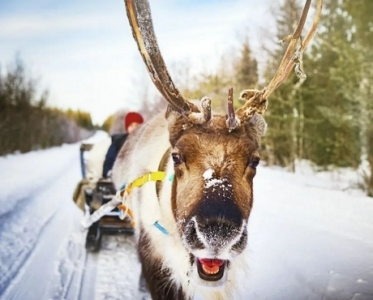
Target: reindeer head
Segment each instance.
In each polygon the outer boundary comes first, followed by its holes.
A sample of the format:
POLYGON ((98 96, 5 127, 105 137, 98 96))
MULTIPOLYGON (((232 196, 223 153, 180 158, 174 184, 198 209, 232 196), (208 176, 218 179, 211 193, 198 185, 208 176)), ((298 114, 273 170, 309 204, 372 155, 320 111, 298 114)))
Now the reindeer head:
POLYGON ((199 284, 205 286, 219 286, 225 283, 230 265, 236 256, 243 252, 247 244, 247 224, 253 202, 253 180, 259 160, 259 152, 260 138, 264 133, 266 125, 262 115, 267 107, 267 99, 271 92, 283 82, 293 67, 299 63, 299 57, 315 31, 321 9, 321 0, 319 0, 314 24, 307 36, 295 52, 295 46, 299 40, 311 0, 307 0, 299 24, 293 35, 286 38, 291 41, 277 72, 267 87, 261 91, 247 90, 241 92, 240 98, 247 102, 235 112, 233 104, 233 88, 228 90, 227 115, 211 114, 211 100, 205 96, 198 105, 184 98, 174 85, 165 65, 159 50, 153 28, 149 5, 146 0, 125 0, 128 15, 135 39, 154 84, 169 103, 166 115, 168 122, 169 138, 175 174, 172 190, 172 209, 179 234, 190 257, 191 271, 190 276, 199 284))

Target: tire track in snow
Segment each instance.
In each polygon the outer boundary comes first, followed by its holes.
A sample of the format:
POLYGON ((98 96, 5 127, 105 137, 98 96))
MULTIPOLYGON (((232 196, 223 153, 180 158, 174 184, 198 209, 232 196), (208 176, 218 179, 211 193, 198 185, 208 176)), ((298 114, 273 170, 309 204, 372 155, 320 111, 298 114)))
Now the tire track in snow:
POLYGON ((30 221, 30 227, 20 227, 16 225, 18 218, 22 218, 22 216, 26 216, 31 213, 30 208, 13 214, 8 214, 7 218, 2 218, 2 223, 0 237, 2 246, 0 250, 0 296, 9 285, 11 281, 17 274, 20 268, 23 268, 26 261, 35 249, 36 244, 43 232, 45 228, 51 220, 57 210, 50 211, 47 215, 39 217, 33 216, 30 221))
POLYGON ((63 243, 71 231, 72 226, 78 226, 83 215, 72 202, 72 192, 79 179, 79 173, 78 156, 76 160, 67 165, 62 175, 51 179, 51 185, 47 188, 43 187, 39 192, 28 198, 23 202, 14 206, 18 209, 6 214, 6 218, 2 217, 0 236, 1 241, 0 256, 0 294, 7 299, 42 299, 49 281, 56 276, 53 272, 53 267, 60 247, 67 247, 63 243), (76 219, 76 225, 71 223, 76 219), (36 295, 30 298, 32 294, 36 295))
POLYGON ((86 232, 80 231, 74 231, 69 236, 64 246, 61 246, 56 265, 56 274, 51 282, 45 297, 47 299, 61 299, 78 300, 80 297, 84 272, 86 266, 87 256, 84 246, 85 236, 86 238, 86 232))
POLYGON ((134 236, 118 235, 103 235, 101 249, 98 255, 95 294, 95 300, 110 300, 129 299, 150 300, 149 295, 144 293, 139 290, 139 281, 141 269, 136 249, 134 236))

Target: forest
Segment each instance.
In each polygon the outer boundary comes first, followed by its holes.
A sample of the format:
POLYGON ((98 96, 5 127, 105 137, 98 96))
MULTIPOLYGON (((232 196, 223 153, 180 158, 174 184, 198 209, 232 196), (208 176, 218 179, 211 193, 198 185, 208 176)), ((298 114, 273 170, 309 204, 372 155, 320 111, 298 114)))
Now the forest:
POLYGON ((27 73, 26 67, 22 60, 17 56, 14 62, 10 65, 5 74, 0 73, 0 156, 16 152, 22 153, 34 150, 48 148, 54 146, 58 146, 64 143, 70 143, 79 141, 92 135, 94 127, 89 113, 77 110, 64 110, 53 108, 48 105, 48 91, 46 90, 39 95, 37 81, 29 76, 27 73))
MULTIPOLYGON (((302 62, 302 70, 308 75, 306 79, 299 79, 294 72, 269 98, 268 110, 264 116, 268 125, 268 130, 262 141, 261 155, 268 165, 278 165, 288 167, 290 171, 296 171, 296 161, 307 160, 312 162, 317 170, 339 167, 349 167, 357 169, 362 165, 368 166, 361 170, 361 180, 359 184, 369 196, 373 196, 373 126, 371 122, 373 115, 372 89, 371 85, 373 77, 373 15, 373 0, 324 0, 321 19, 315 36, 312 43, 303 55, 302 62)), ((268 59, 262 78, 260 79, 257 59, 253 56, 248 37, 242 40, 239 50, 234 54, 230 53, 221 57, 221 64, 216 72, 202 74, 196 77, 183 89, 183 93, 190 98, 197 98, 201 93, 213 98, 213 107, 225 110, 228 87, 234 86, 236 99, 241 90, 249 88, 263 88, 269 82, 280 62, 286 48, 286 44, 274 43, 263 47, 268 59)), ((299 18, 303 1, 286 0, 275 11, 273 16, 276 20, 277 42, 292 33, 299 18)), ((239 107, 243 103, 235 103, 239 107)))

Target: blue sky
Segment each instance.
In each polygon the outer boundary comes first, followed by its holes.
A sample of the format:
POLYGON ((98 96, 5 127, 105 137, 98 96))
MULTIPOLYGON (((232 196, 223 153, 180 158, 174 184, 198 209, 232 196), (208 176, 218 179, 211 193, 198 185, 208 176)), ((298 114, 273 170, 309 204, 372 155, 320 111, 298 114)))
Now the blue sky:
MULTIPOLYGON (((91 112, 94 122, 101 123, 111 114, 122 108, 136 109, 148 91, 155 93, 151 85, 130 30, 123 1, 98 1, 66 0, 68 1, 40 0, 29 1, 21 0, 0 0, 0 61, 3 71, 14 59, 16 52, 20 55, 32 77, 39 78, 39 88, 50 90, 49 105, 65 108, 81 109, 91 112)), ((221 54, 235 46, 239 36, 247 32, 254 49, 259 54, 259 38, 262 29, 268 27, 269 15, 269 0, 152 0, 151 5, 154 25, 161 50, 172 76, 172 66, 180 62, 189 64, 193 73, 208 69, 213 69, 221 54)))

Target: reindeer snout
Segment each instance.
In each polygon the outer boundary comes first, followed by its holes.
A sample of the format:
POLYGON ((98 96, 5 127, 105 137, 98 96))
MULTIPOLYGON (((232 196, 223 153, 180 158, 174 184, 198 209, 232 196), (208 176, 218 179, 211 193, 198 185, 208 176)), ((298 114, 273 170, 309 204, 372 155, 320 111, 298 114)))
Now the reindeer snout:
POLYGON ((196 217, 193 217, 185 227, 184 234, 185 241, 192 250, 201 250, 206 249, 213 255, 217 255, 225 250, 240 253, 246 247, 247 239, 247 235, 246 224, 240 224, 240 226, 228 220, 222 219, 204 219, 196 217))
POLYGON ((247 242, 247 234, 246 221, 243 216, 244 215, 238 206, 235 202, 232 189, 222 188, 216 187, 205 190, 204 196, 195 208, 192 213, 189 220, 184 227, 184 240, 189 248, 193 251, 204 250, 210 255, 217 256, 223 253, 234 253, 238 254, 242 252, 246 246, 247 242))
POLYGON ((247 242, 247 233, 246 222, 244 221, 238 224, 228 219, 220 218, 203 218, 199 216, 194 216, 186 225, 184 231, 184 240, 190 250, 195 251, 202 250, 212 256, 216 257, 227 254, 239 254, 245 249, 247 242))

